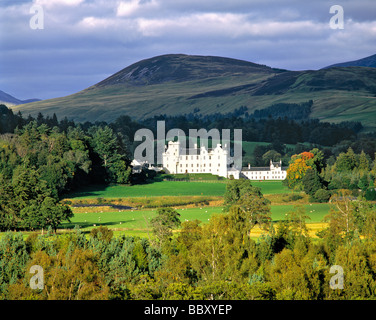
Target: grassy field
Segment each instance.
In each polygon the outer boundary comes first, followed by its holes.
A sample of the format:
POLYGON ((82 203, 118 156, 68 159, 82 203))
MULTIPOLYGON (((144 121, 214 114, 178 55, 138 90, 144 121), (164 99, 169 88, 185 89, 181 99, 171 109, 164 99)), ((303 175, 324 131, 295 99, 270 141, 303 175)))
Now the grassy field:
MULTIPOLYGON (((226 186, 226 181, 200 182, 163 181, 143 185, 127 186, 123 185, 105 186, 92 186, 81 191, 70 194, 66 196, 73 204, 84 203, 88 207, 73 207, 74 216, 70 223, 64 223, 60 229, 71 229, 77 224, 84 232, 88 232, 93 228, 100 226, 106 226, 112 229, 115 235, 123 234, 128 235, 146 237, 150 236, 150 220, 156 215, 157 207, 166 204, 170 204, 181 214, 181 221, 197 219, 207 224, 212 215, 222 213, 223 197, 226 186), (104 204, 106 203, 127 205, 138 208, 138 210, 118 210, 104 204), (99 203, 104 205, 99 207, 90 205, 99 203)), ((273 222, 284 220, 287 212, 293 210, 295 204, 301 204, 305 206, 306 212, 311 218, 308 222, 312 226, 317 226, 328 212, 329 208, 328 204, 309 204, 306 196, 302 195, 300 199, 294 201, 288 200, 292 192, 279 181, 252 181, 252 185, 261 188, 262 192, 272 203, 271 208, 273 222)), ((258 237, 262 231, 255 228, 253 236, 258 237)))
MULTIPOLYGON (((104 186, 90 186, 79 192, 72 193, 66 196, 66 198, 77 200, 78 199, 93 199, 98 198, 109 199, 129 197, 148 197, 175 196, 221 196, 225 193, 226 185, 225 183, 217 182, 198 182, 170 181, 165 181, 161 182, 156 182, 149 184, 129 186, 124 185, 104 186)), ((252 181, 252 185, 261 188, 263 194, 273 194, 286 193, 290 192, 287 187, 283 186, 281 181, 252 181)))
MULTIPOLYGON (((83 232, 89 233, 91 229, 101 226, 106 226, 112 230, 115 236, 121 235, 145 237, 151 236, 150 220, 155 217, 158 207, 170 206, 175 208, 181 216, 181 221, 199 219, 203 224, 208 223, 213 215, 223 213, 223 198, 227 181, 220 181, 197 182, 165 181, 142 185, 128 186, 124 185, 102 186, 98 185, 88 187, 79 192, 75 192, 65 196, 65 201, 69 200, 74 216, 69 223, 65 222, 58 228, 58 232, 68 232, 78 225, 83 232), (118 205, 133 207, 136 209, 119 208, 118 205), (75 206, 78 204, 85 206, 79 207, 75 206)), ((309 204, 308 196, 303 193, 294 193, 284 186, 281 181, 251 181, 252 185, 260 188, 265 197, 271 201, 271 211, 273 223, 284 220, 287 212, 294 210, 294 205, 303 205, 311 219, 307 221, 310 235, 314 237, 317 232, 327 225, 321 221, 329 211, 329 204, 309 204), (292 200, 291 195, 300 195, 292 200)), ((252 238, 258 238, 263 232, 256 226, 252 231, 252 238)), ((31 233, 25 232, 24 237, 31 233)))
MULTIPOLYGON (((98 207, 94 208, 73 208, 74 216, 71 220, 71 223, 65 223, 60 227, 63 229, 70 229, 77 225, 84 231, 89 231, 93 228, 101 226, 106 226, 114 230, 115 234, 122 234, 136 236, 147 236, 150 231, 150 227, 149 223, 152 218, 156 216, 157 209, 141 210, 119 210, 115 211, 106 207, 98 207)), ((198 219, 203 223, 208 223, 212 215, 222 213, 222 207, 203 206, 194 208, 175 208, 181 216, 181 221, 198 219)), ((304 206, 311 219, 307 221, 310 224, 314 225, 322 222, 323 217, 329 212, 329 204, 306 204, 304 206)), ((280 221, 285 219, 286 213, 294 209, 293 205, 271 205, 272 220, 275 222, 280 221)))
POLYGON ((202 195, 211 196, 223 196, 226 185, 222 183, 208 183, 172 181, 164 181, 162 182, 156 182, 149 184, 129 186, 123 185, 107 186, 109 187, 99 186, 95 186, 89 187, 82 191, 70 194, 67 198, 79 199, 96 198, 111 198, 134 197, 139 197, 174 196, 198 196, 202 195))

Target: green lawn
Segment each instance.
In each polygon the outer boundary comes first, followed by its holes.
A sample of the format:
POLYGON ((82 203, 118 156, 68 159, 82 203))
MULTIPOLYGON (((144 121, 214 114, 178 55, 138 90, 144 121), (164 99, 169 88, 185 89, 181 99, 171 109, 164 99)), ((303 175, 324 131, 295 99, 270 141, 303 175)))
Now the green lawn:
POLYGON ((123 185, 107 186, 109 187, 101 186, 95 186, 89 187, 80 192, 71 193, 65 197, 69 198, 112 198, 133 197, 156 196, 198 196, 202 195, 209 196, 223 196, 226 186, 224 183, 214 183, 192 182, 162 181, 164 182, 156 182, 148 184, 129 186, 123 185))
POLYGON ((282 181, 251 181, 252 186, 260 187, 262 192, 264 195, 269 194, 274 194, 291 193, 291 191, 287 187, 283 186, 282 181))
MULTIPOLYGON (((106 212, 82 213, 75 213, 74 217, 71 219, 71 223, 65 223, 60 227, 65 228, 72 228, 78 224, 83 231, 89 231, 93 228, 101 226, 106 226, 117 231, 115 233, 138 236, 147 236, 148 229, 150 229, 149 222, 156 214, 157 209, 149 210, 133 210, 106 212)), ((198 219, 203 223, 207 223, 212 215, 222 213, 222 207, 196 207, 198 208, 177 209, 181 216, 181 221, 198 219)), ((309 204, 305 206, 306 212, 311 218, 307 223, 313 223, 322 221, 323 217, 329 213, 329 204, 309 204)), ((282 206, 272 206, 271 210, 273 221, 277 221, 284 220, 286 212, 293 210, 293 205, 284 205, 282 206)))
MULTIPOLYGON (((170 181, 164 181, 141 185, 128 186, 124 185, 104 186, 91 186, 86 188, 79 192, 72 193, 66 196, 66 198, 84 199, 103 198, 143 197, 148 196, 223 196, 226 188, 226 183, 217 182, 192 182, 170 181)), ((263 194, 289 193, 288 188, 283 186, 281 181, 251 181, 252 185, 261 188, 263 194)))
MULTIPOLYGON (((81 191, 66 196, 75 199, 115 198, 140 197, 177 196, 223 196, 226 187, 226 183, 162 181, 143 185, 127 186, 123 185, 105 186, 92 186, 81 191)), ((89 231, 93 228, 101 225, 106 226, 114 230, 115 235, 120 234, 147 237, 150 230, 149 222, 156 214, 157 209, 127 210, 123 211, 111 210, 110 212, 100 211, 104 209, 98 208, 94 213, 92 209, 86 213, 82 209, 75 213, 70 223, 64 223, 61 227, 65 229, 73 227, 78 224, 83 231, 89 231)), ((203 207, 184 208, 180 206, 177 210, 181 216, 181 221, 198 219, 203 223, 207 223, 212 215, 222 212, 222 207, 203 206, 203 207)), ((252 185, 256 186, 261 188, 263 194, 279 194, 290 193, 289 188, 284 187, 281 181, 251 181, 252 185)), ((329 204, 305 204, 306 212, 312 219, 307 222, 320 222, 329 210, 329 204)), ((287 204, 285 205, 272 205, 271 209, 273 221, 277 221, 284 220, 287 212, 293 210, 293 205, 287 204)))
MULTIPOLYGON (((321 222, 325 215, 326 216, 329 212, 329 205, 325 203, 323 204, 312 204, 304 205, 304 206, 306 210, 306 214, 310 216, 311 220, 307 220, 307 223, 314 223, 321 222)), ((275 221, 284 220, 287 212, 294 210, 294 206, 292 205, 276 205, 271 207, 272 217, 273 221, 275 221)))

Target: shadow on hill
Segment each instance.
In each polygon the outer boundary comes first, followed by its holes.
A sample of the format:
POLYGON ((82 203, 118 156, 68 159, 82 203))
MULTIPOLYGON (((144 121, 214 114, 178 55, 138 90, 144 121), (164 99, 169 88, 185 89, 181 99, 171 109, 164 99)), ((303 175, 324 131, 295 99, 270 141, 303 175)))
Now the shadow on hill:
POLYGON ((69 193, 67 193, 62 196, 62 200, 69 198, 90 197, 96 197, 94 196, 100 197, 99 192, 102 192, 106 190, 106 188, 110 187, 110 185, 88 185, 83 187, 78 190, 73 190, 69 193))
POLYGON ((85 208, 92 207, 110 207, 114 209, 121 210, 137 210, 137 208, 123 205, 116 205, 108 203, 104 203, 100 204, 75 204, 71 206, 77 208, 82 208, 87 207, 85 208))
POLYGON ((71 223, 65 222, 67 223, 63 223, 57 228, 60 229, 73 229, 76 227, 74 226, 79 226, 80 229, 84 229, 90 227, 110 226, 122 224, 126 225, 128 223, 135 222, 132 220, 123 220, 125 221, 107 222, 103 222, 97 221, 99 222, 89 221, 82 221, 71 223))

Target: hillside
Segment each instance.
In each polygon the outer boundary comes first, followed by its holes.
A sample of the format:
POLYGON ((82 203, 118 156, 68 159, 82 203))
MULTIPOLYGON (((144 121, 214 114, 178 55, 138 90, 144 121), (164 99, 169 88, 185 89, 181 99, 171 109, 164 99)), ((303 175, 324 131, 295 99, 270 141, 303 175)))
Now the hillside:
POLYGON ((226 58, 180 55, 166 55, 140 61, 122 70, 95 85, 73 95, 13 107, 15 111, 21 110, 24 115, 42 113, 51 115, 55 113, 60 118, 67 117, 79 121, 112 121, 124 113, 135 119, 142 119, 161 114, 176 115, 193 113, 206 114, 217 113, 226 113, 245 105, 250 113, 257 109, 262 109, 276 103, 299 103, 313 100, 314 102, 310 117, 332 122, 337 122, 349 120, 361 121, 367 129, 376 128, 375 120, 376 114, 376 68, 333 68, 314 71, 291 71, 276 69, 254 63, 226 58))
POLYGON ((371 67, 376 68, 376 54, 371 56, 357 60, 353 61, 340 63, 336 64, 327 67, 325 68, 340 67, 371 67))
POLYGON ((0 104, 4 104, 8 106, 8 107, 10 106, 28 103, 39 101, 40 101, 39 99, 35 99, 21 100, 14 97, 9 94, 5 93, 5 92, 0 90, 0 104))

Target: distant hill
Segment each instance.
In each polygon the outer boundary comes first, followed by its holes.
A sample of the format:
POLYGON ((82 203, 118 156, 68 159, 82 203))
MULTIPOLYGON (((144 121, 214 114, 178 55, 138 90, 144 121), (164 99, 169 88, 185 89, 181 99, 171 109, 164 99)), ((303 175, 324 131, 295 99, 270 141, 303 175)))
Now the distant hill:
POLYGON ((39 101, 40 101, 40 99, 36 99, 20 100, 0 90, 0 104, 4 104, 8 106, 10 106, 28 103, 39 101))
POLYGON ((103 87, 122 84, 122 85, 135 86, 162 84, 168 82, 183 82, 211 78, 239 75, 260 74, 273 74, 280 71, 266 66, 240 60, 220 57, 171 54, 172 55, 165 55, 143 60, 131 65, 109 77, 93 87, 103 87))
POLYGON ((67 117, 79 122, 90 121, 112 121, 121 115, 128 115, 135 119, 143 119, 162 114, 170 115, 227 113, 245 107, 249 113, 282 103, 302 103, 312 100, 313 103, 309 117, 331 122, 352 121, 360 121, 366 129, 376 129, 376 68, 332 68, 315 71, 291 71, 278 69, 245 61, 227 58, 206 56, 174 55, 165 55, 143 60, 131 65, 98 83, 80 92, 64 97, 25 104, 13 107, 14 110, 21 110, 24 115, 35 115, 39 112, 50 115, 54 113, 60 118, 67 117))
POLYGON ((353 61, 340 63, 331 65, 325 68, 340 67, 371 67, 376 68, 376 54, 371 56, 357 60, 353 61))

